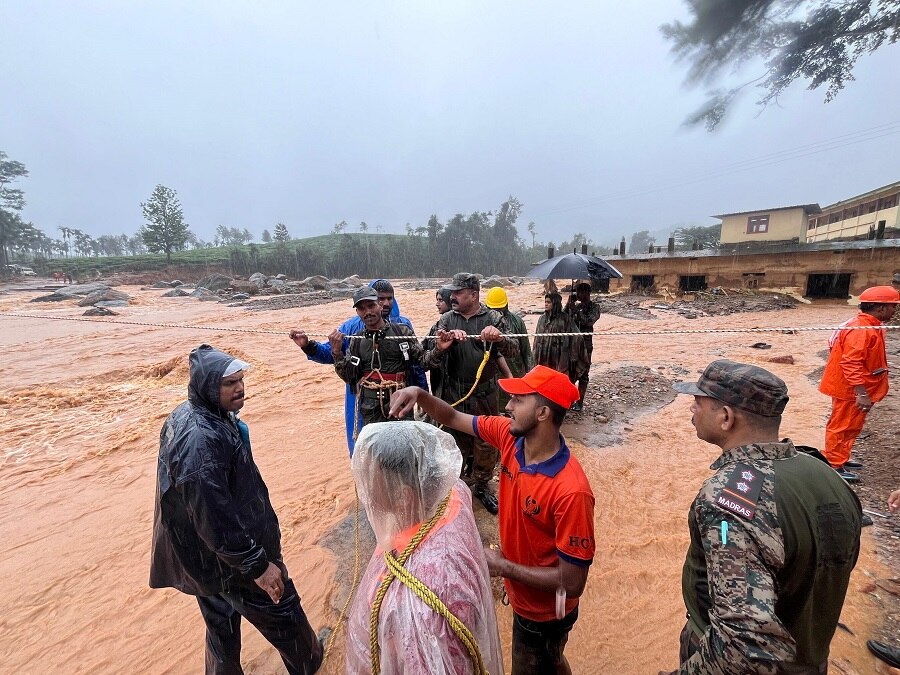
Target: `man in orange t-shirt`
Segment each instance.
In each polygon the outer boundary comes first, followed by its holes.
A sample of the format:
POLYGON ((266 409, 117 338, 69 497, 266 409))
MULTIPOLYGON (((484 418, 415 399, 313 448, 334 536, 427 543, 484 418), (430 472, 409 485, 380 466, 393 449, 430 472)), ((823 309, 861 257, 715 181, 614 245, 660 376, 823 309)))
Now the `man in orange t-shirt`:
POLYGON ((856 482, 860 477, 849 469, 862 469, 862 464, 849 459, 855 441, 862 429, 868 412, 874 404, 883 399, 888 391, 888 375, 884 331, 877 329, 894 314, 900 300, 900 293, 889 286, 877 286, 865 290, 860 296, 859 315, 841 325, 848 330, 837 330, 829 337, 830 353, 819 388, 821 392, 832 397, 832 412, 826 427, 824 455, 835 470, 848 482, 856 482), (860 326, 870 327, 853 329, 860 326))
POLYGON ((512 675, 570 674, 571 670, 563 652, 570 631, 578 617, 578 599, 583 592, 595 550, 594 527, 594 495, 585 474, 559 432, 567 410, 580 396, 566 374, 538 365, 521 378, 499 379, 499 386, 512 397, 506 407, 511 417, 465 415, 420 389, 409 387, 396 392, 391 401, 391 416, 403 416, 417 404, 437 422, 480 439, 500 449, 499 509, 500 551, 492 547, 485 550, 491 576, 502 576, 513 611, 512 675))

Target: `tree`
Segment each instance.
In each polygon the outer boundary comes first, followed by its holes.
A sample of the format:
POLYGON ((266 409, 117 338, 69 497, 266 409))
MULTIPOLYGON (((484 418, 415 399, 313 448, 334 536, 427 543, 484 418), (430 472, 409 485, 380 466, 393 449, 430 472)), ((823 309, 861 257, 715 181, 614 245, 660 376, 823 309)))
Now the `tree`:
POLYGON ((673 235, 679 248, 683 250, 692 250, 696 244, 699 249, 714 248, 718 247, 721 233, 721 224, 716 224, 709 226, 685 226, 677 228, 673 231, 673 235))
POLYGON ((629 253, 646 253, 655 240, 650 234, 649 230, 641 230, 643 231, 636 232, 632 235, 629 247, 629 253))
POLYGON ((0 150, 0 269, 5 270, 9 261, 8 254, 9 248, 19 242, 25 231, 27 226, 16 213, 25 207, 24 190, 8 187, 16 181, 29 175, 24 163, 7 159, 8 155, 0 150))
POLYGON ((900 39, 900 0, 816 0, 809 2, 798 0, 686 0, 692 15, 691 21, 686 24, 676 21, 660 27, 676 56, 689 62, 688 84, 713 85, 705 104, 687 119, 688 124, 704 123, 709 131, 716 128, 740 91, 753 84, 762 92, 757 104, 763 107, 777 102, 779 95, 798 79, 808 81, 809 91, 827 84, 825 102, 831 101, 853 77, 852 72, 858 58, 900 39), (715 82, 749 62, 753 63, 763 60, 765 73, 733 88, 715 87, 715 82))
POLYGON ((274 238, 276 242, 284 243, 290 241, 290 236, 288 232, 287 228, 285 224, 278 222, 274 229, 274 238))
POLYGON ((534 221, 530 221, 527 227, 527 231, 531 234, 532 240, 532 250, 535 246, 536 228, 534 221))
POLYGON ((264 229, 262 232, 261 236, 261 240, 262 242, 267 244, 272 242, 272 236, 268 229, 264 229))
POLYGON ((171 263, 171 252, 184 248, 189 232, 188 226, 184 221, 183 212, 176 191, 160 184, 156 186, 149 200, 140 204, 147 223, 140 230, 141 237, 150 252, 165 252, 168 263, 171 263))
POLYGON ((336 223, 333 227, 332 233, 336 235, 344 232, 348 225, 346 221, 344 219, 338 223, 336 223))

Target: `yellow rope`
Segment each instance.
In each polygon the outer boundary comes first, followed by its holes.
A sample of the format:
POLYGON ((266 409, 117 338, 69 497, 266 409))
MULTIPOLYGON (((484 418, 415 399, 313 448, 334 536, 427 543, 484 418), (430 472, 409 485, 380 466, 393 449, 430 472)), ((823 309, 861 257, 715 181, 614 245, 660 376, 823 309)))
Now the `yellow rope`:
POLYGON ((482 374, 489 359, 492 345, 488 343, 488 346, 484 353, 482 361, 477 369, 475 381, 470 389, 462 398, 451 404, 451 407, 455 407, 466 400, 472 395, 479 383, 482 374))
POLYGON ((445 618, 454 632, 466 648, 469 653, 475 667, 475 672, 479 675, 488 675, 476 640, 467 626, 452 613, 434 592, 402 566, 396 558, 389 552, 385 552, 385 560, 390 571, 398 579, 411 590, 439 615, 445 618))
MULTIPOLYGON (((386 551, 385 555, 388 568, 388 573, 379 587, 373 603, 370 624, 370 644, 372 675, 380 675, 380 650, 378 640, 378 622, 381 606, 387 591, 392 582, 397 576, 390 562, 387 562, 389 556, 395 565, 403 567, 417 546, 428 534, 444 514, 451 495, 451 490, 441 502, 432 518, 422 524, 416 533, 399 556, 395 557, 386 551)), ((477 654, 476 666, 481 664, 480 652, 477 652, 477 645, 473 645, 477 654)), ((481 669, 477 671, 480 675, 484 672, 482 664, 481 669)), ((460 635, 461 640, 466 644, 466 638, 460 635)), ((471 632, 468 637, 471 641, 471 632)))
POLYGON ((355 595, 359 581, 360 561, 360 503, 358 493, 356 491, 355 524, 354 522, 355 542, 354 567, 353 578, 350 591, 346 600, 341 610, 335 627, 329 637, 325 648, 322 663, 326 661, 334 645, 339 632, 345 619, 347 611, 352 600, 355 595))

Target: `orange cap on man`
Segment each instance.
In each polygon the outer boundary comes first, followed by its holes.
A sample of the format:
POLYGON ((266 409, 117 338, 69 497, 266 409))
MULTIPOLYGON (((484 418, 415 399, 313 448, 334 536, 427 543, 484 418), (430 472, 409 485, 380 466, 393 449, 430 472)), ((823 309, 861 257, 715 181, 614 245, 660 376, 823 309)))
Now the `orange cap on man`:
POLYGON ((578 389, 570 380, 566 374, 539 364, 521 378, 502 378, 498 380, 499 386, 506 392, 513 395, 520 395, 539 394, 566 409, 581 398, 578 389))

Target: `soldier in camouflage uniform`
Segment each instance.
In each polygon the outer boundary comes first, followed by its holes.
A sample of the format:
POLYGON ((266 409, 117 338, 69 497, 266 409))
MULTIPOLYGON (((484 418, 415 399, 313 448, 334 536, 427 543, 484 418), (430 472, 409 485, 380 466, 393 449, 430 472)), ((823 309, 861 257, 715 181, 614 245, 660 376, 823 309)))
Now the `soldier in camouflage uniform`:
MULTIPOLYGON (((423 365, 428 370, 442 369, 440 398, 451 405, 468 396, 455 407, 461 412, 474 415, 498 415, 497 356, 510 358, 518 354, 518 341, 503 335, 509 332, 507 323, 500 314, 480 302, 480 281, 475 274, 457 273, 448 287, 451 292, 451 311, 443 314, 438 322, 434 346, 425 352, 423 365), (477 374, 488 348, 490 352, 479 378, 477 374), (479 335, 481 339, 469 339, 467 335, 479 335)), ((462 478, 471 484, 473 496, 479 500, 490 513, 496 515, 498 511, 497 498, 488 488, 500 455, 494 447, 469 434, 451 431, 462 453, 464 462, 462 478)))
POLYGON ((539 318, 535 332, 533 354, 536 365, 543 365, 568 375, 574 383, 585 369, 585 358, 584 341, 578 328, 569 314, 563 311, 560 293, 551 292, 545 295, 545 312, 539 318), (567 334, 557 336, 553 334, 567 334))
POLYGON ((586 368, 582 368, 574 379, 579 389, 580 398, 571 408, 576 411, 583 410, 583 404, 589 381, 589 372, 593 348, 593 329, 601 314, 599 304, 591 300, 591 284, 584 282, 577 284, 565 307, 565 311, 572 317, 575 324, 581 332, 585 334, 583 341, 586 363, 586 368))
POLYGON ((816 674, 826 673, 830 643, 837 625, 852 570, 858 558, 862 512, 859 501, 848 485, 824 462, 798 451, 789 439, 778 441, 781 415, 789 399, 784 381, 759 367, 719 359, 708 366, 697 383, 679 383, 674 386, 681 393, 695 395, 692 420, 699 438, 722 448, 722 455, 710 466, 716 473, 704 483, 688 514, 691 542, 683 569, 682 590, 689 618, 682 632, 679 675, 816 674))

